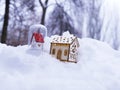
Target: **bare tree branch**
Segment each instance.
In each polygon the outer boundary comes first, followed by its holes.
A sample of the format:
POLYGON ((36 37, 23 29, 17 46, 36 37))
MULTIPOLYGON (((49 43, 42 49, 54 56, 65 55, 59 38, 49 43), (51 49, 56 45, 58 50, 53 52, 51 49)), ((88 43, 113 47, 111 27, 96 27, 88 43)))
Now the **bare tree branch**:
POLYGON ((44 8, 44 6, 42 2, 42 0, 39 0, 39 2, 42 8, 44 8))

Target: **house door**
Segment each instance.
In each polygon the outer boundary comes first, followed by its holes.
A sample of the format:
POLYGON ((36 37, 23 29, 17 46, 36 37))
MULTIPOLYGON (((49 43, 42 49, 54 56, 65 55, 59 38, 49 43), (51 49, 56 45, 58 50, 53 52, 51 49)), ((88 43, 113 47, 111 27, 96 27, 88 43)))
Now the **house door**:
POLYGON ((60 50, 58 50, 57 55, 57 59, 60 59, 61 61, 62 51, 60 50))

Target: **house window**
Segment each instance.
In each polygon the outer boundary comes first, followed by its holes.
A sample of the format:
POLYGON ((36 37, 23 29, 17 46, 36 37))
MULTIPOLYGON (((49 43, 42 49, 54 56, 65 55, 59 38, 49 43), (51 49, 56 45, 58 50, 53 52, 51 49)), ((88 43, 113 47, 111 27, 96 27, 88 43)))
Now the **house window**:
POLYGON ((52 52, 53 56, 55 53, 55 49, 53 49, 52 52))
POLYGON ((67 56, 68 52, 66 49, 64 52, 64 56, 67 56))
POLYGON ((57 53, 57 59, 60 59, 61 61, 62 55, 62 50, 59 49, 57 53))

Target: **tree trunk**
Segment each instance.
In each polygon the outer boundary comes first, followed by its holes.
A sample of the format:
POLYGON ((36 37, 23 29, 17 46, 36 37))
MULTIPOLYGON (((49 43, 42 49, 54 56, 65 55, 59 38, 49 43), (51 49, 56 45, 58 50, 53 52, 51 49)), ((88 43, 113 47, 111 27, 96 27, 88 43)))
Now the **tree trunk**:
POLYGON ((41 20, 41 24, 44 25, 45 24, 45 20, 46 10, 48 8, 43 8, 43 11, 41 20))
POLYGON ((1 39, 1 43, 6 43, 7 35, 7 30, 9 17, 9 8, 10 0, 6 0, 6 3, 5 12, 3 25, 1 39))
POLYGON ((43 0, 39 0, 39 2, 42 8, 43 14, 42 12, 41 22, 40 23, 44 25, 45 23, 45 17, 47 9, 48 1, 50 0, 45 0, 44 4, 42 1, 43 0))

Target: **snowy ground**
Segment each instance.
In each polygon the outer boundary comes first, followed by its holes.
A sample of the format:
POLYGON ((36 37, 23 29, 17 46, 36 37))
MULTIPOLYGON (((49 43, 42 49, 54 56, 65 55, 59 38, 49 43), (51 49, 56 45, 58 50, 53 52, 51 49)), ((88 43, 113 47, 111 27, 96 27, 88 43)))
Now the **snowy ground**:
POLYGON ((45 42, 44 52, 39 55, 39 54, 35 55, 34 51, 30 51, 28 46, 27 45, 23 46, 14 47, 3 45, 5 44, 0 44, 0 90, 120 90, 120 52, 113 50, 111 47, 104 43, 96 40, 88 39, 90 38, 79 39, 80 46, 79 51, 78 63, 69 63, 61 62, 58 60, 49 55, 49 44, 50 39, 46 37, 46 44, 45 42))

